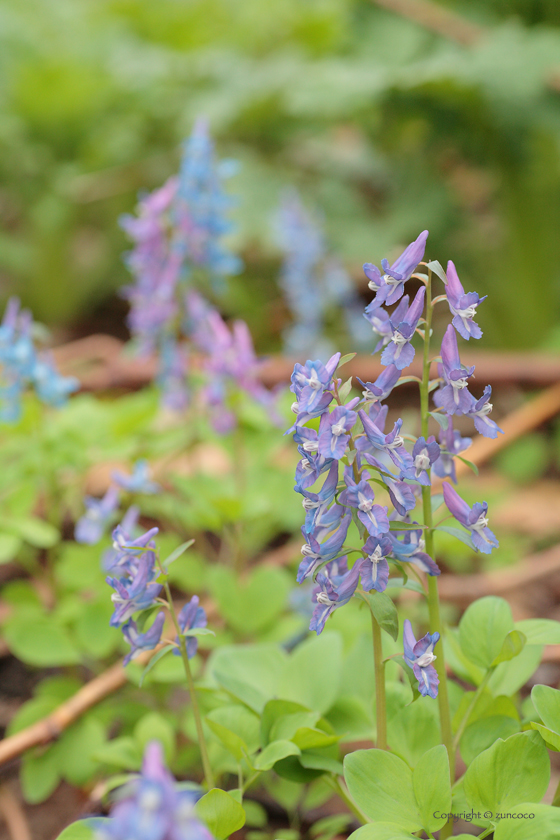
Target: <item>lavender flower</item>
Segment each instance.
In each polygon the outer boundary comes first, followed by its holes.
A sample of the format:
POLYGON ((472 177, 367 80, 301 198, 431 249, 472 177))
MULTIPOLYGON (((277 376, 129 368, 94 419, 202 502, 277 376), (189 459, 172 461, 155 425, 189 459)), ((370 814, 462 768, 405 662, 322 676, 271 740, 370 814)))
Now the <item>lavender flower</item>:
POLYGON ((296 362, 292 376, 290 390, 296 395, 297 403, 292 407, 298 415, 298 426, 302 423, 300 416, 305 414, 309 417, 318 416, 326 410, 332 399, 332 394, 324 393, 332 388, 332 378, 341 357, 341 353, 335 353, 324 366, 320 360, 308 360, 304 366, 296 362))
POLYGON ((417 641, 414 635, 410 621, 406 618, 403 624, 404 659, 413 670, 419 684, 418 688, 421 695, 436 698, 438 693, 439 678, 433 664, 436 658, 433 652, 433 648, 440 638, 440 634, 436 632, 432 634, 428 633, 417 641))
POLYGON ((317 605, 313 613, 309 628, 319 635, 324 628, 327 619, 337 609, 349 602, 357 587, 362 563, 358 562, 341 578, 336 587, 325 573, 319 572, 317 576, 317 586, 313 592, 313 600, 317 605))
POLYGON ((413 447, 412 456, 414 463, 414 478, 421 484, 428 487, 431 483, 428 471, 438 458, 440 453, 440 448, 435 440, 434 436, 429 436, 427 443, 424 437, 418 438, 413 447))
POLYGON ((484 436, 490 438, 497 438, 498 432, 503 434, 503 430, 492 420, 488 416, 492 410, 493 406, 489 401, 492 393, 491 385, 487 385, 484 390, 483 396, 471 406, 468 416, 473 418, 475 426, 478 432, 484 436))
POLYGON ((76 522, 74 537, 77 542, 92 545, 100 541, 110 520, 117 509, 119 504, 119 490, 111 484, 101 501, 87 495, 84 500, 86 511, 76 522))
POLYGON ((129 619, 122 627, 122 632, 126 640, 131 647, 131 651, 126 655, 123 661, 125 667, 130 661, 138 656, 143 651, 153 650, 159 644, 165 619, 164 612, 159 612, 154 621, 150 629, 144 633, 140 633, 136 623, 133 619, 129 619))
POLYGON ((386 435, 380 430, 377 424, 373 422, 362 409, 358 413, 362 421, 367 443, 362 438, 359 442, 359 447, 360 451, 367 451, 368 444, 374 449, 379 450, 390 457, 393 462, 401 471, 401 475, 405 475, 413 466, 412 456, 407 451, 404 446, 404 440, 400 435, 400 431, 402 424, 402 418, 397 420, 392 431, 386 435))
MULTIPOLYGON (((178 616, 178 620, 181 631, 184 633, 188 630, 207 627, 207 617, 204 608, 199 606, 199 597, 194 595, 188 603, 183 607, 178 616)), ((198 641, 197 637, 193 636, 186 639, 187 656, 190 660, 196 654, 198 647, 198 641)), ((172 654, 179 656, 181 651, 175 647, 172 654)), ((175 642, 179 645, 179 640, 177 636, 175 642)))
POLYGON ((364 271, 369 280, 368 287, 377 293, 374 302, 377 306, 384 304, 391 305, 397 302, 402 296, 404 292, 404 284, 411 276, 418 265, 423 260, 428 232, 427 230, 421 233, 414 242, 410 244, 395 262, 390 267, 387 260, 383 259, 381 263, 384 274, 373 264, 369 263, 364 264, 364 271))
POLYGON ((400 562, 411 563, 424 572, 432 576, 438 576, 442 572, 434 561, 425 551, 425 542, 422 536, 422 529, 417 530, 408 530, 401 532, 390 532, 388 537, 392 545, 392 555, 400 562))
POLYGON ((449 483, 443 482, 443 489, 444 501, 451 514, 470 532, 475 549, 489 555, 493 548, 499 545, 498 540, 489 528, 487 516, 488 506, 486 502, 476 503, 471 507, 463 500, 449 483))
POLYGON ((447 430, 441 429, 439 437, 440 447, 440 454, 438 459, 434 462, 433 467, 434 472, 438 477, 443 478, 449 477, 455 484, 457 482, 454 456, 465 450, 470 446, 472 442, 471 438, 463 438, 458 430, 454 430, 452 417, 447 415, 447 430))
POLYGON ((478 305, 485 300, 487 296, 480 298, 478 294, 474 292, 465 293, 456 271, 454 263, 449 260, 447 268, 447 280, 446 293, 450 309, 453 316, 452 324, 462 337, 468 341, 471 337, 477 339, 482 338, 482 330, 474 321, 478 305))
POLYGON ((332 412, 323 414, 320 421, 318 443, 319 441, 319 454, 326 458, 339 460, 344 456, 350 436, 348 433, 355 424, 357 419, 357 414, 352 409, 359 403, 359 398, 355 398, 345 405, 336 407, 332 412))
POLYGON ((374 504, 375 494, 368 481, 363 477, 358 483, 353 479, 352 468, 346 467, 344 476, 347 487, 340 496, 341 503, 357 509, 357 516, 371 536, 376 537, 389 531, 389 522, 387 516, 387 507, 374 504))
POLYGON ((198 819, 194 810, 197 794, 191 791, 179 788, 164 764, 162 748, 159 742, 151 741, 146 748, 141 775, 126 786, 126 794, 112 810, 110 818, 96 832, 96 840, 130 840, 134 838, 141 840, 214 840, 207 828, 198 819))
POLYGON ((158 493, 161 489, 160 485, 150 480, 150 468, 148 462, 144 459, 139 459, 134 465, 131 476, 120 471, 113 471, 112 478, 115 483, 123 489, 129 492, 134 493, 153 494, 158 493))
POLYGON ((361 580, 363 589, 367 591, 374 589, 379 592, 383 592, 387 586, 389 575, 389 566, 386 558, 392 553, 392 545, 390 540, 386 536, 376 537, 369 536, 364 546, 366 556, 360 563, 361 580))
POLYGON ((468 380, 474 372, 474 367, 466 368, 460 361, 455 330, 449 325, 444 336, 441 347, 442 365, 439 366, 440 373, 443 377, 445 384, 434 393, 434 401, 438 407, 442 407, 447 414, 467 414, 474 403, 474 398, 468 389, 468 380))
MULTIPOLYGON (((423 310, 425 291, 425 287, 421 286, 412 302, 401 320, 391 317, 390 322, 392 330, 391 338, 381 357, 381 363, 385 365, 394 365, 397 369, 402 370, 411 364, 415 355, 415 350, 411 343, 420 317, 423 310)), ((408 296, 404 296, 408 302, 408 296)))
POLYGON ((154 604, 161 590, 162 586, 154 581, 157 576, 155 552, 155 544, 152 539, 158 532, 157 527, 134 539, 130 540, 121 527, 117 526, 113 533, 114 542, 113 546, 117 554, 111 569, 120 576, 107 576, 106 581, 115 591, 111 598, 116 608, 110 621, 111 626, 119 626, 129 620, 134 613, 146 609, 154 604))
POLYGON ((322 523, 322 518, 329 507, 334 500, 338 481, 338 465, 337 461, 332 461, 326 478, 320 491, 316 493, 311 492, 305 489, 300 489, 296 486, 296 491, 301 493, 304 497, 302 504, 306 512, 304 528, 306 533, 313 533, 314 529, 322 523))
POLYGON ((303 557, 298 569, 297 578, 298 583, 313 575, 324 564, 338 555, 345 541, 352 516, 349 512, 345 513, 344 508, 339 505, 333 505, 327 515, 322 516, 320 525, 316 526, 312 532, 307 532, 302 526, 302 533, 306 541, 301 550, 303 557))
POLYGON ((364 383, 359 377, 358 380, 364 389, 362 393, 365 402, 376 401, 381 401, 387 398, 397 383, 400 376, 400 370, 393 364, 386 367, 374 383, 364 383))

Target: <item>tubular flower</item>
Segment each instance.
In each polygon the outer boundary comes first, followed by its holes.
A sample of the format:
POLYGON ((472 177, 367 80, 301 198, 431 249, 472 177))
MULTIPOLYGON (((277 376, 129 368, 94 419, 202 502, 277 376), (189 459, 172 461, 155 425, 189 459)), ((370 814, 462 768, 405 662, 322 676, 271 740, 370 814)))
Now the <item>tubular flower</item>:
POLYGON ((488 520, 487 516, 488 506, 486 502, 475 503, 471 509, 448 482, 443 482, 443 489, 444 501, 451 514, 470 532, 475 549, 489 555, 493 548, 499 545, 498 540, 488 526, 488 520))
POLYGON ((373 589, 379 592, 383 592, 386 589, 389 577, 389 566, 386 558, 392 553, 392 546, 390 541, 386 536, 376 537, 369 536, 364 546, 366 556, 360 563, 361 580, 363 589, 369 591, 373 589))
POLYGON ((297 582, 302 583, 304 579, 315 574, 318 568, 326 562, 335 558, 343 546, 351 520, 350 512, 345 513, 343 507, 335 504, 329 509, 328 514, 322 516, 321 524, 316 526, 312 532, 306 532, 304 525, 302 532, 306 541, 301 550, 303 557, 298 569, 297 582))
MULTIPOLYGON (((390 320, 392 331, 391 338, 381 357, 381 363, 385 365, 394 365, 397 369, 402 370, 411 364, 415 355, 415 350, 411 342, 423 310, 425 291, 425 287, 421 286, 413 301, 407 309, 406 313, 400 320, 392 316, 390 320)), ((408 301, 408 295, 403 298, 408 301)))
POLYGON ((340 496, 341 503, 357 509, 357 516, 371 536, 376 537, 389 531, 389 523, 387 515, 387 508, 374 503, 375 495, 373 490, 366 479, 362 478, 359 482, 355 482, 352 475, 352 468, 346 467, 344 476, 347 487, 340 496))
POLYGON ((339 460, 344 456, 350 436, 349 431, 355 425, 357 418, 356 412, 352 410, 359 402, 359 398, 355 398, 345 405, 336 407, 332 412, 323 414, 320 421, 318 442, 319 446, 318 450, 320 455, 326 458, 339 460))
POLYGON ((447 267, 447 279, 446 294, 450 309, 453 316, 452 324, 460 335, 467 340, 471 338, 478 339, 482 337, 482 330, 473 320, 476 314, 478 305, 485 300, 487 296, 480 298, 478 294, 474 292, 465 293, 456 271, 454 263, 450 260, 447 267))
POLYGON ((418 438, 413 447, 412 456, 414 463, 414 479, 424 486, 429 486, 431 483, 428 471, 438 458, 440 453, 440 448, 435 440, 434 436, 429 436, 427 443, 424 437, 418 438))
POLYGON ((130 840, 134 838, 140 840, 214 840, 207 828, 198 820, 194 807, 198 796, 195 792, 180 788, 164 765, 162 748, 159 742, 153 741, 147 745, 140 776, 125 787, 125 798, 121 798, 113 809, 109 818, 96 829, 95 840, 130 840))
POLYGON ((323 517, 329 508, 335 497, 338 480, 338 462, 333 460, 327 476, 320 491, 316 493, 305 490, 299 490, 304 497, 302 504, 306 513, 304 528, 306 533, 312 533, 316 527, 322 524, 323 517))
POLYGON ((487 385, 484 390, 483 396, 477 401, 472 406, 467 415, 473 418, 475 426, 478 432, 484 436, 490 438, 497 438, 498 432, 503 434, 503 430, 492 420, 488 416, 491 412, 493 407, 490 401, 492 390, 491 386, 487 385))
POLYGON ((133 471, 131 475, 118 471, 112 473, 112 480, 123 489, 129 492, 135 492, 147 494, 153 494, 158 493, 161 489, 160 485, 150 480, 150 468, 148 463, 145 459, 141 459, 134 464, 133 471))
POLYGON ((115 486, 111 485, 101 500, 92 497, 86 496, 84 500, 86 511, 76 523, 74 536, 76 541, 80 543, 92 545, 100 541, 111 518, 118 507, 119 501, 119 491, 115 486))
POLYGON ((406 618, 403 624, 404 659, 413 670, 419 684, 418 688, 421 695, 436 698, 438 693, 439 678, 433 664, 436 658, 433 652, 433 648, 440 638, 438 631, 433 634, 427 633, 424 637, 417 641, 414 635, 410 621, 406 618))
POLYGON ((394 263, 390 267, 387 260, 383 259, 381 263, 384 274, 373 264, 369 263, 364 264, 364 271, 369 280, 368 287, 377 293, 373 303, 377 306, 384 304, 391 305, 397 302, 402 296, 404 292, 404 283, 409 279, 424 256, 428 230, 421 233, 414 242, 410 244, 394 263))
POLYGON ((432 558, 425 551, 425 543, 423 538, 421 528, 418 531, 390 532, 388 536, 392 545, 392 554, 398 561, 410 563, 414 565, 424 572, 432 576, 438 576, 441 572, 439 568, 432 558))
MULTIPOLYGON (((375 449, 379 450, 388 455, 401 472, 401 475, 406 475, 413 466, 412 456, 407 451, 404 446, 404 439, 399 435, 402 424, 402 419, 397 420, 392 431, 386 435, 381 431, 377 423, 373 422, 362 409, 358 413, 362 422, 364 430, 368 443, 375 449)), ((360 449, 364 450, 364 443, 360 442, 360 449)))
POLYGON ((342 578, 336 587, 324 572, 319 572, 317 576, 317 586, 313 592, 313 601, 317 604, 310 622, 309 629, 319 635, 324 628, 327 619, 337 609, 349 602, 357 587, 362 563, 358 562, 342 578))
POLYGON ((441 347, 442 365, 439 366, 440 373, 443 377, 445 384, 434 393, 434 401, 438 407, 442 407, 447 414, 467 414, 474 403, 474 398, 468 389, 468 380, 474 372, 474 366, 469 368, 462 365, 459 356, 455 330, 449 325, 444 336, 441 347))
POLYGON ((374 354, 384 347, 390 342, 393 331, 392 323, 400 323, 406 314, 408 307, 409 299, 406 295, 399 303, 391 315, 384 309, 375 300, 367 306, 364 312, 364 318, 369 322, 374 334, 380 337, 378 342, 373 351, 374 354))
POLYGON ((433 469, 435 474, 441 478, 449 477, 455 483, 457 483, 454 456, 457 455, 468 448, 472 442, 471 438, 463 438, 458 430, 453 429, 453 419, 448 414, 447 419, 448 422, 446 430, 441 429, 439 437, 440 447, 440 454, 438 459, 434 462, 433 469))
POLYGON ((165 618, 164 612, 159 612, 155 619, 151 628, 143 634, 139 632, 136 623, 133 619, 129 619, 127 623, 122 626, 122 632, 126 640, 131 647, 131 651, 126 655, 123 661, 125 667, 130 661, 138 656, 142 651, 149 650, 153 650, 158 644, 160 640, 165 618))
MULTIPOLYGON (((199 597, 194 595, 188 603, 183 607, 178 616, 178 620, 180 628, 183 633, 190 629, 203 628, 207 626, 207 617, 204 608, 199 606, 199 597)), ((187 656, 190 660, 196 654, 198 647, 198 640, 194 635, 186 639, 187 656)), ((174 655, 179 656, 181 651, 177 648, 172 651, 174 655)), ((176 636, 176 643, 179 644, 179 640, 176 636)))
POLYGON ((387 398, 397 383, 400 376, 400 370, 392 364, 386 367, 374 383, 364 383, 359 377, 358 380, 364 389, 362 393, 365 402, 381 401, 387 398))

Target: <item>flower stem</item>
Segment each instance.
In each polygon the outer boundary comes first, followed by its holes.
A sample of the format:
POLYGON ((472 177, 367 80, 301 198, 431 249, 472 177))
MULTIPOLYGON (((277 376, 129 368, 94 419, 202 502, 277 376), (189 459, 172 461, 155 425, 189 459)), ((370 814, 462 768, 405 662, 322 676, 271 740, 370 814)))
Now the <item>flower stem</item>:
MULTIPOLYGON (((208 755, 207 747, 203 729, 202 720, 193 677, 189 661, 185 639, 181 631, 174 606, 168 582, 166 580, 164 584, 166 593, 171 617, 177 633, 181 656, 183 663, 194 716, 205 779, 208 789, 215 788, 214 779, 208 755)), ((165 573, 163 569, 160 563, 160 569, 165 573)))
MULTIPOLYGON (((455 754, 453 741, 446 671, 442 638, 435 664, 439 679, 438 700, 442 743, 446 746, 449 758, 451 785, 455 777, 455 754)), ((429 428, 430 345, 431 324, 433 308, 432 304, 431 283, 432 273, 429 269, 426 287, 426 322, 425 326, 422 381, 420 387, 421 419, 421 434, 427 441, 429 428)), ((442 630, 437 577, 429 575, 428 580, 428 603, 431 633, 438 632, 442 637, 442 630)), ((425 529, 424 533, 426 553, 434 560, 434 537, 430 487, 422 486, 423 513, 425 529)), ((453 827, 451 823, 447 823, 441 831, 441 839, 450 836, 453 827)))
POLYGON ((371 615, 372 619, 373 651, 374 655, 375 686, 376 702, 376 726, 377 734, 376 745, 378 749, 387 749, 387 724, 386 705, 385 682, 385 668, 383 657, 381 629, 372 611, 371 615))
POLYGON ((457 749, 461 737, 467 725, 470 716, 480 696, 486 687, 494 671, 494 668, 490 668, 476 690, 456 732, 454 740, 454 749, 457 749))

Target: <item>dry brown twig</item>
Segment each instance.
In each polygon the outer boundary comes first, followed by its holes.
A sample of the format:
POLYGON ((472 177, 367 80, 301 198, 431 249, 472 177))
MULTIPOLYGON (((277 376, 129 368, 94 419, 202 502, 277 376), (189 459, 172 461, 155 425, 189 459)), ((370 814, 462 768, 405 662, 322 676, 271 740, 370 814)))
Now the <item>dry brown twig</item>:
POLYGON ((19 800, 9 785, 6 783, 0 786, 0 812, 6 825, 11 840, 32 840, 29 826, 26 818, 25 813, 19 800))

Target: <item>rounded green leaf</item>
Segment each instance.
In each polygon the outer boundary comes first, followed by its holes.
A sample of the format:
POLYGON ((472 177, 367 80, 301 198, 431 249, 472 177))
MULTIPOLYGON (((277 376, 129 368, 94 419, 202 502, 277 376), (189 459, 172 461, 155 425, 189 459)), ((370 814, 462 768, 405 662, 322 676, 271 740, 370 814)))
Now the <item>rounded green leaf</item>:
POLYGON ((553 731, 560 732, 560 690, 544 685, 534 685, 531 694, 531 698, 538 714, 545 726, 553 731))
POLYGON ((51 619, 45 617, 35 618, 32 622, 21 616, 9 620, 4 627, 4 633, 10 652, 27 664, 39 667, 46 667, 76 664, 80 662, 80 656, 66 630, 51 619))
POLYGON ((447 822, 445 818, 435 818, 434 813, 448 813, 451 809, 451 789, 449 759, 445 746, 440 744, 427 751, 420 759, 413 772, 413 786, 423 826, 426 831, 432 832, 442 827, 447 822))
POLYGON ((57 763, 57 758, 54 748, 50 747, 43 753, 32 751, 25 753, 22 760, 20 779, 24 799, 31 804, 37 804, 48 798, 58 785, 60 778, 57 763))
POLYGON ((0 536, 0 564, 9 562, 17 556, 22 544, 21 538, 15 535, 2 533, 0 536))
POLYGON ((475 721, 466 728, 460 741, 460 752, 464 762, 468 765, 481 753, 488 749, 498 738, 505 739, 519 732, 521 727, 519 721, 507 715, 489 715, 475 721))
POLYGON ((378 749, 356 751, 346 756, 344 763, 344 775, 351 796, 360 809, 366 816, 374 821, 390 822, 408 831, 417 831, 423 827, 413 788, 412 771, 404 761, 394 754, 378 749))
POLYGON ((288 660, 281 678, 278 693, 282 698, 298 702, 311 709, 325 713, 335 701, 338 693, 342 663, 342 640, 339 634, 334 632, 325 632, 319 636, 313 636, 297 647, 288 660))
POLYGON ((528 619, 519 621, 515 623, 515 628, 523 633, 527 640, 527 644, 560 644, 560 622, 549 619, 544 619, 539 618, 535 619, 528 619))
POLYGON ((526 802, 508 810, 506 815, 499 822, 494 833, 494 840, 528 840, 528 838, 538 838, 538 840, 557 840, 560 836, 560 809, 549 805, 526 802))
POLYGON ((139 720, 134 729, 134 737, 142 754, 150 741, 156 740, 160 742, 164 751, 166 762, 170 763, 173 759, 175 752, 176 742, 174 729, 168 720, 162 715, 156 712, 150 712, 139 720))
POLYGON ((550 777, 550 763, 546 748, 540 736, 535 731, 515 734, 504 741, 500 739, 474 759, 464 776, 464 793, 469 806, 476 811, 500 812, 514 807, 520 803, 541 800, 547 789, 550 777))
POLYGON ((61 835, 58 835, 57 840, 93 840, 94 836, 94 832, 89 820, 80 820, 80 821, 73 823, 62 831, 61 835))
POLYGON ((487 596, 476 601, 467 608, 459 624, 459 639, 461 648, 463 652, 471 662, 485 669, 490 668, 492 664, 501 651, 503 643, 509 631, 515 629, 510 606, 504 599, 493 596, 487 596))
POLYGON ((298 746, 291 741, 283 740, 279 740, 271 743, 258 755, 254 762, 255 769, 264 771, 272 768, 276 762, 281 760, 291 755, 300 755, 301 751, 298 746))
POLYGON ((414 840, 413 835, 402 830, 397 824, 385 822, 377 822, 374 824, 368 824, 361 827, 354 832, 349 836, 348 840, 414 840))
POLYGON ((224 840, 244 825, 245 821, 245 813, 242 806, 228 793, 220 789, 214 788, 202 797, 196 804, 196 809, 198 816, 206 825, 213 836, 218 840, 224 840))

